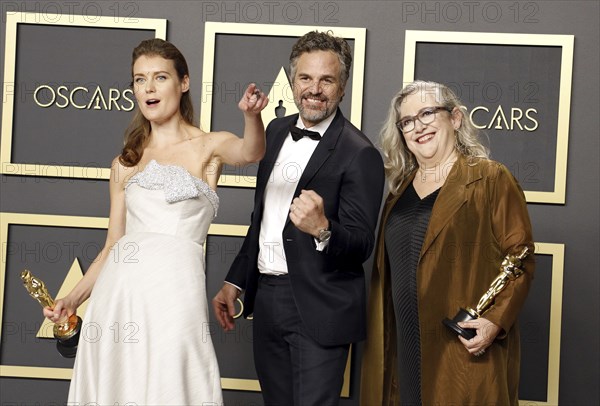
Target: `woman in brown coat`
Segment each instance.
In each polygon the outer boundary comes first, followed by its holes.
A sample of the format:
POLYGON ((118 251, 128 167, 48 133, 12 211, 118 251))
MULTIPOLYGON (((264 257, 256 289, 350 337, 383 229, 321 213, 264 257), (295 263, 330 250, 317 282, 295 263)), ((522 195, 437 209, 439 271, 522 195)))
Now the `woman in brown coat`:
POLYGON ((527 295, 534 271, 533 246, 530 223, 522 190, 506 167, 489 159, 487 150, 478 140, 476 130, 464 113, 464 109, 452 91, 442 84, 416 81, 402 89, 393 99, 387 121, 381 135, 390 192, 385 204, 380 225, 375 268, 373 272, 369 308, 369 331, 363 359, 361 405, 517 405, 520 353, 517 317, 527 295), (471 341, 462 338, 442 324, 442 319, 454 317, 460 307, 474 307, 498 274, 504 256, 522 251, 527 246, 530 254, 523 262, 524 275, 508 284, 496 297, 490 309, 478 320, 460 324, 462 328, 475 329, 476 335, 471 341))

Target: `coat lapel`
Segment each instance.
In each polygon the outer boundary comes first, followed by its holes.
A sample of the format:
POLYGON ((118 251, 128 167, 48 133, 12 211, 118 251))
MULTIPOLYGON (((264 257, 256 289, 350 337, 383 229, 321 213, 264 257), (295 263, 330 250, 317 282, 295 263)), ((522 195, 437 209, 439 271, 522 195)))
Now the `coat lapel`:
MULTIPOLYGON (((398 200, 402 195, 408 186, 413 180, 416 174, 416 171, 413 171, 400 186, 397 194, 390 194, 386 200, 382 214, 382 218, 380 222, 379 233, 379 241, 381 245, 379 252, 382 254, 377 258, 378 264, 378 269, 383 270, 385 269, 385 245, 384 238, 385 226, 387 223, 389 215, 396 204, 398 200)), ((382 277, 383 279, 387 279, 383 274, 382 277)))
MULTIPOLYGON (((308 162, 303 172, 299 181, 293 197, 297 197, 306 186, 314 177, 322 166, 331 155, 336 146, 342 131, 344 123, 344 117, 338 107, 338 110, 334 119, 323 136, 308 162)), ((289 216, 286 222, 286 227, 290 221, 289 216)))
POLYGON ((434 205, 432 213, 421 251, 420 257, 421 259, 443 229, 459 209, 467 200, 466 188, 468 184, 482 178, 480 172, 477 166, 472 166, 468 165, 465 157, 461 155, 451 170, 445 183, 442 187, 434 205))
POLYGON ((337 143, 343 128, 344 118, 340 110, 338 109, 335 117, 320 141, 307 164, 307 165, 302 174, 295 191, 294 196, 298 196, 300 192, 316 174, 323 164, 324 164, 331 154, 337 143))

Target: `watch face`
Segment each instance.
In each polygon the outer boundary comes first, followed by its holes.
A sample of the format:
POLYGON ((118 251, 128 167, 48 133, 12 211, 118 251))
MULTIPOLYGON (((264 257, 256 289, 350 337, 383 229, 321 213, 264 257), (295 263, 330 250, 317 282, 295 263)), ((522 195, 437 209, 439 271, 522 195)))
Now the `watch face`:
POLYGON ((318 240, 321 242, 325 242, 326 241, 330 238, 331 234, 331 231, 327 230, 322 230, 319 234, 318 240))

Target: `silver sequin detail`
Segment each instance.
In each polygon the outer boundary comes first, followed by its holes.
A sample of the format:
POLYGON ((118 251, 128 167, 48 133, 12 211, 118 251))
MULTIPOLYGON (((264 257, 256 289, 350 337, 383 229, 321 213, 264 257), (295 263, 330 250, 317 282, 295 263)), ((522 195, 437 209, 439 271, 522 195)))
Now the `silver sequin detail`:
POLYGON ((202 193, 209 201, 214 209, 214 217, 216 217, 219 205, 219 198, 215 191, 204 181, 191 175, 185 168, 175 165, 162 165, 152 159, 143 170, 130 178, 126 187, 133 183, 137 183, 141 187, 151 190, 164 190, 165 196, 165 200, 169 203, 173 203, 199 197, 202 193))

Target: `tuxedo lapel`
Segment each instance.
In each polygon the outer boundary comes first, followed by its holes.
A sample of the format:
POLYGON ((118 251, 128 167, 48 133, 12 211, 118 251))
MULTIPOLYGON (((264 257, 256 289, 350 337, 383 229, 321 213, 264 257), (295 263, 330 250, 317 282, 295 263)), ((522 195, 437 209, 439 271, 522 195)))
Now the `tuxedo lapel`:
POLYGON ((335 117, 320 141, 307 164, 302 174, 295 191, 294 196, 298 196, 300 192, 317 173, 318 171, 330 156, 338 141, 342 131, 344 122, 344 118, 340 110, 338 109, 335 117))
MULTIPOLYGON (((320 169, 330 156, 338 141, 342 131, 345 119, 338 107, 336 115, 317 146, 307 164, 301 176, 293 197, 296 198, 305 187, 317 174, 320 169)), ((288 217, 284 229, 291 221, 288 215, 288 217)))

